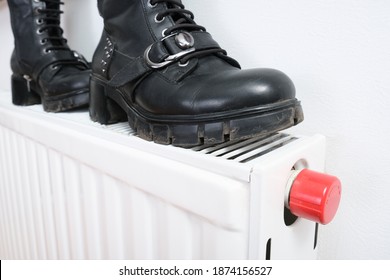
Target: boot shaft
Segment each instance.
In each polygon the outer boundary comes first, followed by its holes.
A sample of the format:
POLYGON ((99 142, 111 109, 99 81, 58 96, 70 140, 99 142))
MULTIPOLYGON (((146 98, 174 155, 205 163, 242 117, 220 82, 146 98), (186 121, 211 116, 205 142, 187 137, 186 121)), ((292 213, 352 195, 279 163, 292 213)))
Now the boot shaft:
POLYGON ((38 21, 34 20, 37 18, 37 13, 36 9, 38 9, 40 5, 36 2, 32 0, 8 0, 9 9, 10 11, 12 31, 13 31, 15 48, 14 56, 19 57, 22 62, 32 61, 37 55, 35 50, 38 48, 40 39, 38 38, 37 29, 38 21), (32 51, 27 51, 29 49, 32 51))
POLYGON ((150 0, 98 0, 98 7, 100 15, 103 17, 104 21, 105 32, 115 39, 118 43, 119 50, 124 53, 138 55, 144 51, 149 45, 163 37, 162 32, 174 24, 172 20, 164 20, 164 22, 156 23, 154 19, 156 14, 166 8, 166 4, 153 8, 150 4, 150 0))
MULTIPOLYGON (((55 55, 53 51, 60 52, 64 50, 69 51, 68 45, 62 35, 63 32, 60 26, 60 17, 61 13, 60 6, 60 1, 54 0, 47 1, 41 0, 8 0, 8 2, 11 18, 11 24, 14 37, 15 50, 11 60, 11 66, 14 71, 22 68, 24 72, 33 72, 37 64, 40 64, 42 57, 55 55)), ((54 60, 52 58, 48 60, 54 60)))
MULTIPOLYGON (((92 69, 94 73, 109 79, 120 72, 124 73, 121 69, 128 64, 136 63, 135 69, 140 69, 128 75, 136 77, 142 75, 146 68, 162 68, 177 61, 192 52, 200 53, 205 51, 218 52, 224 52, 212 38, 205 28, 195 23, 193 13, 185 9, 181 1, 177 0, 98 0, 98 10, 104 21, 104 28, 102 36, 94 55, 92 69)), ((183 74, 183 69, 176 69, 172 75, 176 75, 178 80, 183 74)), ((226 56, 227 61, 235 67, 239 64, 226 56)))
POLYGON ((106 33, 117 41, 119 50, 124 53, 136 56, 144 52, 146 48, 157 41, 159 41, 173 33, 177 33, 182 30, 187 31, 205 31, 204 27, 197 25, 193 19, 193 14, 185 8, 180 0, 162 1, 158 0, 98 0, 98 9, 100 14, 104 20, 104 29, 106 33))

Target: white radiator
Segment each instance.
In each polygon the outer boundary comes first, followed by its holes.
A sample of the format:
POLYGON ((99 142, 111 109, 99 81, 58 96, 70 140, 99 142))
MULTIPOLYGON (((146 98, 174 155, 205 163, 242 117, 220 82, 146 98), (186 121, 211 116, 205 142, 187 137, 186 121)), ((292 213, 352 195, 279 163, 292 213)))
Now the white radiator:
POLYGON ((16 107, 11 104, 9 92, 0 92, 0 259, 315 259, 318 224, 301 218, 294 222, 284 218, 285 209, 284 204, 285 188, 293 167, 306 167, 320 171, 324 169, 325 141, 324 136, 300 137, 284 134, 276 134, 265 139, 254 139, 230 143, 212 147, 199 147, 188 149, 159 145, 142 140, 134 136, 126 123, 104 126, 91 122, 86 110, 55 114, 42 112, 42 106, 16 107))

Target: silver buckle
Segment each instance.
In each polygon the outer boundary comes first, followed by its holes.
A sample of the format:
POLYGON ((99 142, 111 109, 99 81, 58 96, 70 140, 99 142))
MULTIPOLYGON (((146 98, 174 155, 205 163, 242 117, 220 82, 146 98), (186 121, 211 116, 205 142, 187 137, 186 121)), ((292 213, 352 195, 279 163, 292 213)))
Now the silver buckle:
POLYGON ((191 48, 178 53, 173 55, 168 56, 163 62, 158 63, 151 61, 149 57, 149 53, 153 45, 150 45, 146 50, 144 54, 144 59, 145 57, 146 62, 150 67, 154 69, 158 69, 166 66, 178 60, 182 57, 186 55, 195 51, 195 48, 191 48))
MULTIPOLYGON (((166 66, 178 60, 182 57, 186 55, 195 51, 196 50, 194 47, 190 47, 193 45, 193 40, 188 46, 189 48, 182 51, 178 53, 171 55, 164 59, 164 61, 159 63, 153 62, 149 57, 149 53, 152 48, 154 44, 150 45, 145 51, 144 54, 144 58, 146 62, 150 67, 154 69, 158 69, 166 66)), ((181 33, 176 33, 167 36, 161 39, 161 41, 163 41, 170 37, 179 35, 181 33)), ((188 33, 191 38, 193 37, 188 33)))

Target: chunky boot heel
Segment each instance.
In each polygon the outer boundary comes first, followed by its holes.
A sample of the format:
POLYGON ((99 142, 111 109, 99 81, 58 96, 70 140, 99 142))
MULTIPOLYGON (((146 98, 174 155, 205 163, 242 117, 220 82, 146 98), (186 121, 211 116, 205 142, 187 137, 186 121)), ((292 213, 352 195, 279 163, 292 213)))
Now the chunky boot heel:
POLYGON ((14 105, 26 106, 30 105, 39 104, 41 103, 41 97, 35 91, 31 89, 31 84, 32 82, 30 78, 26 78, 19 76, 14 75, 11 77, 12 97, 12 101, 14 105))
POLYGON ((104 85, 98 82, 91 78, 90 85, 90 90, 89 111, 90 117, 93 121, 98 122, 102 124, 111 124, 127 120, 127 116, 121 107, 117 104, 113 100, 106 96, 106 90, 104 85))

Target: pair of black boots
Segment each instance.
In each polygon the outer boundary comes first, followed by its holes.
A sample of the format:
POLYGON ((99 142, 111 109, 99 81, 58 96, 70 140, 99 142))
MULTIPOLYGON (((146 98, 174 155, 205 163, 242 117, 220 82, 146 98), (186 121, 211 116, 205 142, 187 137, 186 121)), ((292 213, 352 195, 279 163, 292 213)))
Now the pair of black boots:
POLYGON ((271 69, 241 70, 239 64, 226 53, 203 27, 197 24, 191 11, 185 9, 180 0, 98 0, 98 9, 104 20, 104 29, 91 65, 80 55, 69 48, 60 25, 60 7, 63 3, 58 0, 8 0, 15 42, 15 50, 11 59, 13 104, 20 105, 42 104, 47 112, 62 112, 89 104, 90 118, 105 125, 126 120, 141 138, 163 144, 172 144, 178 146, 193 146, 201 144, 211 144, 269 134, 292 126, 304 120, 302 110, 295 96, 295 89, 291 80, 279 71, 271 69))

